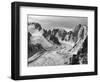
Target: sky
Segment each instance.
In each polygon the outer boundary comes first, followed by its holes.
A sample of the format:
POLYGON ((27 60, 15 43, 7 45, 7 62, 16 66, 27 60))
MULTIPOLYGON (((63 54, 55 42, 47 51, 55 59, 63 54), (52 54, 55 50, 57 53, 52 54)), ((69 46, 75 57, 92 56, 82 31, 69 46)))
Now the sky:
POLYGON ((62 27, 69 29, 71 29, 75 28, 75 26, 79 24, 88 25, 88 18, 86 17, 78 17, 64 16, 54 16, 48 15, 50 16, 44 15, 28 15, 28 22, 35 22, 41 24, 42 27, 47 29, 51 29, 55 28, 62 27))

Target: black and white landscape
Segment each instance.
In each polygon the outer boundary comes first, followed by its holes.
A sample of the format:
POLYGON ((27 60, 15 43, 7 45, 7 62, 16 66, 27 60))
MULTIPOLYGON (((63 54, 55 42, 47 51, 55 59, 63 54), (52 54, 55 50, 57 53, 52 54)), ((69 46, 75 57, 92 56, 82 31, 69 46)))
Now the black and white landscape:
POLYGON ((51 16, 33 15, 28 15, 28 34, 28 66, 47 66, 64 65, 77 65, 88 64, 88 18, 86 17, 80 17, 62 16, 51 16))

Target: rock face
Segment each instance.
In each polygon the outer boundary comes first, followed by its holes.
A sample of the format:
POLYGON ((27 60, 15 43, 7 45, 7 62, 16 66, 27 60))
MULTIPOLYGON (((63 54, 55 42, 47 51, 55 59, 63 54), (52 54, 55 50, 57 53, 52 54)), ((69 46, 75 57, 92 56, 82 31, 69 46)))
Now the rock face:
POLYGON ((89 63, 87 61, 87 39, 88 41, 87 34, 87 26, 79 24, 79 25, 76 26, 75 29, 71 30, 72 31, 67 31, 67 29, 56 29, 58 28, 51 30, 50 28, 49 30, 45 29, 42 28, 42 34, 39 34, 41 35, 35 37, 35 36, 28 33, 28 42, 31 42, 29 43, 28 44, 28 65, 31 66, 45 66, 62 65, 68 65, 72 64, 70 65, 77 64, 85 64, 89 63))

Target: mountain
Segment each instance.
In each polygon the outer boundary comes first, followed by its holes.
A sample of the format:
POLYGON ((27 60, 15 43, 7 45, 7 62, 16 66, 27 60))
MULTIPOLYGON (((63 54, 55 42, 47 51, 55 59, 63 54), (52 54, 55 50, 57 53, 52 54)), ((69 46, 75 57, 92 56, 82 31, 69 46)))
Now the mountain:
MULTIPOLYGON (((34 60, 34 57, 40 58, 35 61, 39 63, 42 65, 45 65, 46 61, 44 59, 50 60, 48 59, 51 58, 51 59, 48 63, 52 62, 52 61, 56 62, 51 65, 62 64, 86 64, 87 62, 87 26, 79 24, 72 30, 72 29, 67 31, 67 28, 61 28, 63 27, 59 28, 49 29, 48 30, 43 28, 40 31, 36 32, 38 35, 38 36, 29 35, 29 37, 33 36, 33 39, 32 39, 29 38, 30 42, 31 40, 31 45, 29 42, 28 46, 29 45, 28 51, 29 53, 28 57, 29 62, 34 60), (43 61, 45 61, 43 64, 41 63, 42 62, 42 60, 41 57, 43 58, 43 61), (58 61, 62 61, 60 62, 58 64, 58 61), (58 58, 59 60, 55 59, 58 58), (40 61, 41 59, 41 62, 40 62, 37 61, 40 61)), ((34 61, 32 64, 33 65, 37 65, 34 61)))
MULTIPOLYGON (((82 29, 82 25, 80 24, 76 26, 75 29, 69 31, 68 29, 68 32, 66 28, 63 29, 62 26, 60 30, 60 28, 56 29, 58 28, 55 29, 55 27, 53 30, 49 30, 43 29, 44 32, 43 35, 48 41, 52 41, 54 44, 61 45, 62 41, 65 41, 71 43, 76 43, 78 39, 78 34, 81 27, 82 29)), ((83 34, 85 32, 81 33, 83 34)), ((82 37, 84 35, 80 36, 82 37)), ((84 32, 84 29, 83 30, 84 32)))

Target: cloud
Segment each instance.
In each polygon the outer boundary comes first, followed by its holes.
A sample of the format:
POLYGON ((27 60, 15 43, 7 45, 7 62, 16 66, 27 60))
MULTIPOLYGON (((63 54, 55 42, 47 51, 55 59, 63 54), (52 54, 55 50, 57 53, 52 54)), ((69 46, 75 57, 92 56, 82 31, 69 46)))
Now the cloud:
POLYGON ((28 22, 35 22, 40 23, 43 28, 49 28, 60 27, 73 28, 77 25, 80 24, 82 24, 87 25, 88 23, 88 18, 86 17, 73 17, 69 16, 71 17, 67 16, 50 16, 44 15, 46 16, 42 15, 28 15, 28 22))

